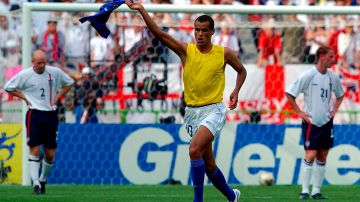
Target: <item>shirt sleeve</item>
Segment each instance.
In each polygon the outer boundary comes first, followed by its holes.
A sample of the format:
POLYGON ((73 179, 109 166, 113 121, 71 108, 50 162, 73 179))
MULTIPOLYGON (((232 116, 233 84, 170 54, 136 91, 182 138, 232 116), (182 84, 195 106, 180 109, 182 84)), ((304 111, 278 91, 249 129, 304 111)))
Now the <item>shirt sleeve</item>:
POLYGON ((266 37, 264 33, 262 31, 259 35, 258 44, 258 48, 261 50, 265 48, 265 41, 266 37))
POLYGON ((70 86, 70 85, 74 84, 74 80, 67 74, 64 71, 60 70, 59 69, 60 78, 60 82, 62 87, 66 86, 70 86))
POLYGON ((22 90, 21 88, 22 88, 23 83, 23 79, 21 79, 22 72, 20 72, 20 73, 11 78, 5 85, 4 87, 5 91, 11 92, 17 89, 22 90))
POLYGON ((274 43, 274 49, 277 50, 281 50, 282 48, 281 37, 277 35, 275 38, 274 43))
POLYGON ((287 87, 285 92, 295 97, 296 98, 302 91, 303 93, 304 83, 305 85, 304 77, 302 76, 298 78, 292 83, 287 87))

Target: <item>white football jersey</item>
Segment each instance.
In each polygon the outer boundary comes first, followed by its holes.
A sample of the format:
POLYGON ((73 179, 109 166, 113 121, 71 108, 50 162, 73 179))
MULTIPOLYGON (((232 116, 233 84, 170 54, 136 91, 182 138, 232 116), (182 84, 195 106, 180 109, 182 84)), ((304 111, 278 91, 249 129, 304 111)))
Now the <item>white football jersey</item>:
POLYGON ((29 108, 44 111, 53 111, 54 109, 53 105, 56 94, 58 90, 65 86, 71 86, 75 81, 71 78, 64 72, 60 69, 56 67, 49 66, 47 65, 44 72, 41 74, 36 73, 32 67, 21 71, 21 72, 16 75, 9 81, 5 84, 4 89, 7 91, 13 91, 16 89, 20 90, 24 95, 31 105, 29 108))
POLYGON ((296 98, 300 93, 304 93, 304 112, 308 113, 311 117, 313 124, 319 127, 327 123, 330 119, 329 115, 333 108, 334 104, 334 100, 332 97, 332 91, 335 95, 338 98, 344 95, 344 91, 341 85, 339 77, 332 72, 327 70, 326 74, 321 74, 315 67, 305 72, 295 81, 287 87, 286 92, 296 98))

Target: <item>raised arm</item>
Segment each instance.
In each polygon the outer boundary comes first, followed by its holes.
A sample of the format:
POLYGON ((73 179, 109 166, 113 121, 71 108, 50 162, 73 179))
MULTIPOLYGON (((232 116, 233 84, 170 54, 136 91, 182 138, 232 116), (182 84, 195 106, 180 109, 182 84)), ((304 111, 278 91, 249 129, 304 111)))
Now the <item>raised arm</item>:
POLYGON ((238 95, 241 88, 246 78, 247 72, 245 68, 238 58, 236 57, 235 53, 231 49, 225 48, 225 63, 226 63, 232 66, 232 67, 237 73, 237 78, 234 90, 232 92, 230 95, 230 100, 229 109, 232 110, 236 108, 238 100, 238 95))
POLYGON ((172 50, 181 58, 182 62, 184 62, 186 58, 186 52, 187 44, 183 42, 179 41, 175 39, 167 33, 161 30, 149 15, 147 11, 145 9, 140 3, 136 2, 131 2, 130 0, 126 0, 125 2, 130 9, 134 10, 138 10, 142 16, 149 30, 162 42, 168 47, 172 50))

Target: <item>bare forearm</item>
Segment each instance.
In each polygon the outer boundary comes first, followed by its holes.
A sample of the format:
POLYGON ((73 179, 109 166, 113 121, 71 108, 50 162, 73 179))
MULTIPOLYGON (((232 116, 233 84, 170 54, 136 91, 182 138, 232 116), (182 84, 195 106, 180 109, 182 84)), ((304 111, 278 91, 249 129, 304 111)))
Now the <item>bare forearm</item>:
POLYGON ((62 88, 58 93, 55 98, 55 103, 53 104, 57 104, 60 100, 60 98, 66 94, 66 93, 70 91, 72 86, 66 86, 62 88))
POLYGON ((235 88, 234 90, 237 92, 239 92, 246 78, 247 74, 247 72, 245 68, 242 68, 240 72, 238 72, 237 77, 235 88))
POLYGON ((301 110, 297 104, 294 97, 291 95, 287 93, 286 94, 286 95, 290 104, 295 111, 297 113, 301 112, 301 110))
POLYGON ((17 97, 25 101, 27 101, 24 95, 21 91, 15 89, 14 91, 6 91, 12 95, 17 97))
POLYGON ((341 97, 336 99, 333 110, 334 114, 335 113, 337 112, 342 102, 343 98, 343 96, 341 97))
POLYGON ((276 60, 277 64, 280 64, 281 63, 280 58, 280 51, 275 51, 274 58, 275 56, 275 62, 276 60))

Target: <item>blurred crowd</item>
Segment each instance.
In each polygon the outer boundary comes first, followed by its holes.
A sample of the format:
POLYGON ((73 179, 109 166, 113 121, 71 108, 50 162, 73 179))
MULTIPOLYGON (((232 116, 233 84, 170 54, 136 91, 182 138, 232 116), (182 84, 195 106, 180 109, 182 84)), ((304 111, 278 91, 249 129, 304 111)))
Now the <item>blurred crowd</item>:
MULTIPOLYGON (((41 48, 46 52, 49 64, 61 67, 66 71, 74 73, 74 78, 78 80, 78 85, 83 85, 82 79, 84 74, 93 77, 102 92, 96 92, 91 95, 95 100, 105 94, 114 92, 118 86, 116 73, 118 69, 132 61, 143 60, 144 53, 147 59, 152 61, 156 60, 169 63, 180 63, 178 57, 170 50, 164 46, 147 31, 140 16, 135 13, 125 13, 115 12, 111 14, 107 24, 112 33, 107 39, 103 38, 87 23, 79 23, 80 18, 95 13, 73 12, 32 12, 32 29, 31 36, 33 49, 41 48)), ((263 68, 267 64, 309 64, 314 63, 316 50, 322 45, 329 45, 334 49, 342 72, 354 76, 360 75, 358 71, 360 67, 360 36, 358 15, 272 15, 256 14, 242 15, 217 13, 212 15, 215 21, 216 31, 212 43, 228 47, 234 50, 243 63, 251 63, 263 68)), ((21 39, 22 35, 21 6, 27 0, 0 0, 0 71, 5 73, 0 75, 0 86, 4 85, 5 81, 11 74, 11 69, 21 64, 21 39)), ((207 0, 138 0, 143 4, 172 4, 179 5, 202 4, 222 4, 238 6, 245 5, 286 5, 299 6, 308 5, 331 6, 360 6, 360 0, 207 0)), ((153 13, 152 17, 166 31, 177 39, 187 42, 193 41, 193 22, 198 14, 182 13, 153 13)), ((30 0, 30 2, 105 3, 101 0, 30 0)), ((66 106, 71 109, 76 109, 77 99, 66 106)), ((77 95, 76 91, 73 95, 77 95)))

